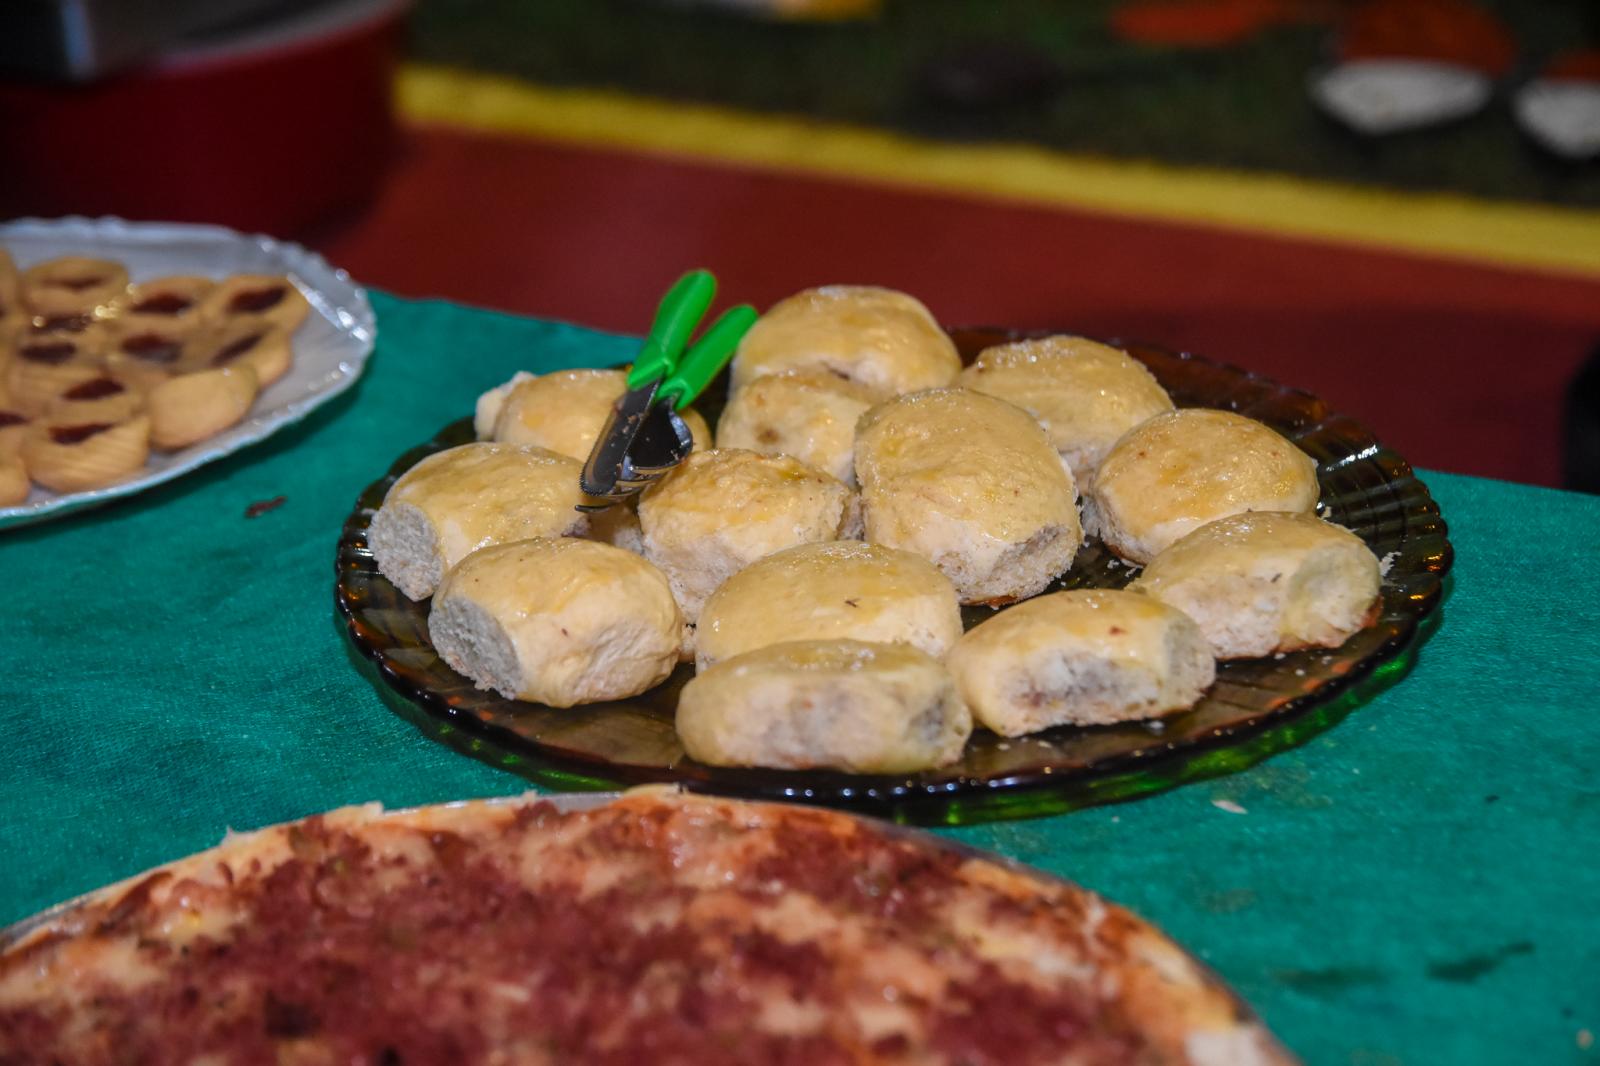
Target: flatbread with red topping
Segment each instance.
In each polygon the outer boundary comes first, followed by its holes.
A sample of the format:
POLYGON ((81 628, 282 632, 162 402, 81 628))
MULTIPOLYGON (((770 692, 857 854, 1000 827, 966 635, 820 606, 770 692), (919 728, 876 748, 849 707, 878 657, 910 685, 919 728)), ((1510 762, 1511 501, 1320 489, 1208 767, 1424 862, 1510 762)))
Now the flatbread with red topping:
POLYGON ((483 801, 391 813, 362 806, 230 838, 218 847, 99 892, 0 947, 0 1063, 227 1063, 764 1064, 1275 1064, 1293 1061, 1218 981, 1147 923, 1083 890, 918 834, 823 810, 702 798, 649 788, 583 810, 564 800, 483 801))

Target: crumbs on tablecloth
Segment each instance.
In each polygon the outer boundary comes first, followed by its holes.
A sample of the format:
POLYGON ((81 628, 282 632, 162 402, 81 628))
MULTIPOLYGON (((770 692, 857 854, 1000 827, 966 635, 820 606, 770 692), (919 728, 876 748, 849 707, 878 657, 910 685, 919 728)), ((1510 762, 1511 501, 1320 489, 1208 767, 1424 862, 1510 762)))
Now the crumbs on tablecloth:
POLYGON ((279 495, 270 499, 262 500, 251 503, 245 510, 244 515, 247 519, 252 519, 276 509, 286 503, 287 497, 283 495, 279 495))
POLYGON ((1211 800, 1212 806, 1229 813, 1242 815, 1247 813, 1247 810, 1235 801, 1224 799, 1211 800))

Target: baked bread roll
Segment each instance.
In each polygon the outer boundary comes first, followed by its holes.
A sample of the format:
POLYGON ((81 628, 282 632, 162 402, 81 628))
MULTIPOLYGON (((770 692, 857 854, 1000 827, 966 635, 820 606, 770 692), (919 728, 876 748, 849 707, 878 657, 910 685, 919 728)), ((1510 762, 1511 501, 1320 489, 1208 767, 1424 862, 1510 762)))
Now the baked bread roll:
POLYGON ((696 631, 697 668, 703 670, 722 660, 771 644, 803 640, 850 639, 878 643, 906 643, 941 659, 964 632, 954 586, 934 565, 916 554, 858 541, 838 541, 797 546, 769 555, 728 578, 705 602, 696 631))
POLYGON ((142 468, 148 458, 150 422, 147 416, 138 415, 121 423, 77 423, 41 419, 31 424, 20 446, 20 457, 31 479, 54 492, 69 493, 97 489, 121 480, 142 468))
POLYGON ((531 380, 536 376, 524 371, 517 371, 511 379, 481 394, 476 401, 474 413, 474 432, 477 440, 489 440, 493 439, 495 425, 506 398, 517 385, 524 381, 531 380))
POLYGON ((293 334, 308 316, 310 308, 306 298, 288 278, 280 275, 234 275, 215 285, 201 300, 198 311, 201 318, 215 326, 228 326, 244 320, 279 326, 288 334, 293 334))
POLYGON ((908 773, 953 762, 959 757, 972 730, 971 716, 961 701, 948 671, 936 660, 916 648, 900 644, 874 644, 851 640, 822 640, 774 644, 727 659, 691 680, 679 695, 676 728, 687 753, 701 763, 720 766, 757 766, 784 769, 825 768, 867 774, 908 773))
POLYGON ((178 375, 154 387, 147 395, 151 444, 158 449, 169 451, 181 449, 206 439, 239 422, 249 410, 259 390, 259 384, 253 369, 246 365, 178 375))
MULTIPOLYGON (((474 423, 480 430, 490 412, 494 412, 488 438, 504 442, 536 445, 586 462, 612 408, 626 390, 626 371, 617 369, 577 369, 536 376, 520 373, 511 381, 480 397, 474 423)), ((710 448, 712 435, 703 417, 691 409, 680 412, 689 429, 696 449, 710 448)))
POLYGON ((1218 659, 1260 656, 1307 647, 1336 647, 1375 618, 1381 581, 1379 561, 1362 540, 1342 527, 1299 513, 1255 512, 1230 516, 1197 528, 1156 556, 1132 587, 1183 611, 1197 622, 1218 659))
POLYGON ((687 620, 696 623, 706 598, 730 576, 759 559, 794 545, 841 539, 852 531, 857 521, 853 493, 838 480, 790 456, 767 456, 735 448, 692 453, 680 466, 643 493, 638 504, 645 557, 664 570, 687 620))
POLYGON ((22 298, 32 314, 44 318, 90 315, 114 301, 124 293, 129 281, 126 269, 115 261, 67 255, 36 264, 21 274, 22 298))
POLYGON ((1315 461, 1295 445, 1262 423, 1230 412, 1188 408, 1150 419, 1121 438, 1102 462, 1085 505, 1085 524, 1119 556, 1142 564, 1197 527, 1228 515, 1251 511, 1313 512, 1319 495, 1315 461))
POLYGON ((963 636, 946 660, 959 689, 977 720, 998 734, 1013 737, 1060 725, 1097 725, 1155 717, 1192 706, 1215 679, 1215 665, 1203 633, 1188 616, 1149 597, 1122 590, 1089 589, 1058 592, 1017 605, 979 624, 963 636))
POLYGON ((429 623, 429 636, 442 659, 481 688, 491 688, 506 697, 564 707, 637 695, 665 679, 677 664, 685 625, 662 573, 637 555, 587 540, 542 538, 491 546, 470 554, 446 574, 433 597, 429 623))
POLYGON ((587 518, 575 508, 583 498, 578 482, 581 466, 576 460, 533 446, 478 442, 432 454, 407 471, 390 489, 370 525, 368 541, 380 572, 413 601, 432 595, 447 570, 473 551, 497 544, 540 537, 578 536, 588 531, 587 518))
POLYGON ((600 511, 587 513, 589 526, 587 538, 612 545, 640 555, 644 553, 643 536, 634 501, 619 501, 600 511))
POLYGON ((1173 409, 1171 399, 1144 365, 1121 350, 1080 337, 1059 335, 987 348, 958 376, 957 385, 1004 399, 1030 412, 1041 424, 1054 447, 1070 465, 1079 491, 1086 491, 1100 462, 1121 435, 1148 419, 1173 409))
POLYGON ((731 366, 731 389, 736 392, 760 376, 807 368, 825 370, 887 396, 948 384, 962 367, 955 346, 922 303, 906 294, 878 287, 835 285, 801 291, 771 307, 743 337, 731 366))
POLYGON ((1070 566, 1081 537, 1072 476, 1036 421, 1022 409, 996 398, 965 389, 949 388, 914 393, 875 407, 862 418, 857 430, 856 461, 867 541, 914 552, 933 562, 952 580, 962 603, 1000 603, 1036 595, 1070 566))
POLYGON ((825 471, 848 485, 854 486, 854 432, 859 417, 882 397, 877 391, 822 369, 804 369, 758 377, 732 394, 717 425, 717 445, 724 448, 743 448, 767 454, 789 454, 825 471))

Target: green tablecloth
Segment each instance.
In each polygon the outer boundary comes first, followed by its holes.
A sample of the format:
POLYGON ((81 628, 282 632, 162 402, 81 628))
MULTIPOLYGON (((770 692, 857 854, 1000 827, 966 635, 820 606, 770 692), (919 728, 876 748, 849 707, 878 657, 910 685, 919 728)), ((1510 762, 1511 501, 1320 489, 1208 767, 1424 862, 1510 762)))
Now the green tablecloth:
MULTIPOLYGON (((1593 719, 1600 706, 1600 500, 1437 473, 1427 477, 1450 522, 1459 559, 1444 621, 1409 677, 1327 733, 1246 772, 1138 802, 1043 820, 952 830, 952 835, 1078 880, 1151 918, 1217 968, 1310 1063, 1390 1064, 1596 1061, 1587 1032, 1600 1033, 1600 732, 1593 719)), ((401 805, 521 791, 524 782, 435 745, 389 712, 352 661, 331 606, 331 562, 339 528, 358 491, 405 449, 469 410, 476 393, 515 371, 615 362, 629 355, 628 341, 568 326, 378 296, 381 342, 365 379, 346 397, 267 443, 129 501, 58 522, 0 534, 0 584, 11 605, 0 639, 0 922, 217 841, 227 827, 250 828, 368 799, 401 805), (252 520, 247 505, 282 494, 286 504, 252 520)))

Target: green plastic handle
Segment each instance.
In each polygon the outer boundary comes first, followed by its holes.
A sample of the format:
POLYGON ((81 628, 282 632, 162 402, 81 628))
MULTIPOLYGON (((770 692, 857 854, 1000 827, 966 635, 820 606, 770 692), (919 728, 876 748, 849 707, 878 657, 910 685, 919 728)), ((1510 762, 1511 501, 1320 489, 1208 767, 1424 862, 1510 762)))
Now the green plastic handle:
POLYGON ((728 362, 743 337, 760 315, 751 305, 738 305, 725 312, 702 336, 680 361, 675 371, 657 390, 657 402, 670 400, 679 411, 697 398, 728 362))
POLYGON ((628 375, 627 384, 629 389, 640 388, 671 373, 695 328, 708 309, 715 296, 717 285, 715 277, 706 270, 696 270, 685 274, 672 286, 661 300, 652 326, 628 375))

